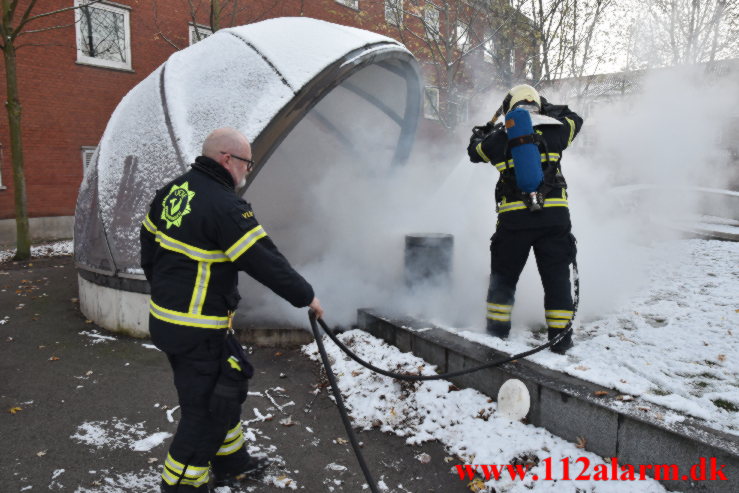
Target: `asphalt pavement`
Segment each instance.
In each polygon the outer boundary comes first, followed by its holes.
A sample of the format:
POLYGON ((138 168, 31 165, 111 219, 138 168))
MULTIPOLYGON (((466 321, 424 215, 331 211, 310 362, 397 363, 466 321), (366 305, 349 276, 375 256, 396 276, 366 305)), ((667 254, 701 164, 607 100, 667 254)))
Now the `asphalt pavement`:
MULTIPOLYGON (((0 444, 0 491, 141 492, 158 491, 159 473, 179 416, 171 374, 166 358, 147 341, 111 333, 86 320, 79 309, 76 271, 69 256, 0 264, 0 444)), ((266 454, 273 462, 264 478, 248 480, 240 491, 366 492, 364 479, 319 366, 296 349, 252 348, 251 358, 256 370, 242 416, 251 453, 266 454)), ((370 470, 387 492, 462 492, 470 490, 449 468, 459 461, 450 459, 438 442, 409 447, 402 438, 374 430, 357 432, 370 470)))

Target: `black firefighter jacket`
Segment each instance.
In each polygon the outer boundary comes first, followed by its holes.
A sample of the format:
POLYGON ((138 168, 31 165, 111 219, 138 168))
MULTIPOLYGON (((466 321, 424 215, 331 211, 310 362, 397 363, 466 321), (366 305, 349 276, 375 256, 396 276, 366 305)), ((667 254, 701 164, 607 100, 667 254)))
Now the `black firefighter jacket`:
POLYGON ((501 173, 496 188, 496 197, 498 216, 498 225, 511 229, 531 228, 570 224, 566 186, 561 170, 562 153, 571 143, 582 127, 583 122, 582 118, 566 106, 544 104, 543 113, 558 120, 561 124, 535 124, 534 131, 541 136, 546 145, 539 145, 541 155, 542 167, 554 166, 558 186, 547 192, 543 210, 534 212, 528 210, 517 191, 513 159, 507 144, 507 135, 502 125, 497 126, 490 134, 473 133, 468 148, 468 154, 472 162, 489 162, 501 173), (552 111, 546 112, 549 107, 552 111))
MULTIPOLYGON (((166 332, 195 343, 199 335, 228 327, 228 312, 236 309, 240 297, 237 288, 239 270, 245 272, 297 307, 308 306, 314 297, 312 286, 293 269, 257 221, 250 205, 235 193, 233 180, 227 170, 211 159, 200 156, 190 170, 158 190, 141 227, 141 265, 151 288, 150 312, 153 324, 180 329, 166 332)), ((173 353, 177 344, 151 331, 154 342, 173 353)))

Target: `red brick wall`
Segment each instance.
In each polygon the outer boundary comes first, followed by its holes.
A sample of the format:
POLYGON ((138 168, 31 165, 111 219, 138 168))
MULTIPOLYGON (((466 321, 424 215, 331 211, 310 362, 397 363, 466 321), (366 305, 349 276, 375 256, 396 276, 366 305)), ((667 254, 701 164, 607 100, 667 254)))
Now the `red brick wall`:
MULTIPOLYGON (((17 45, 25 45, 18 52, 18 82, 23 113, 22 123, 28 208, 31 217, 72 215, 83 173, 81 146, 96 146, 110 116, 122 97, 173 53, 175 49, 165 38, 182 48, 187 46, 188 26, 190 15, 186 0, 117 0, 116 4, 130 6, 131 51, 132 71, 124 71, 77 64, 74 12, 69 11, 45 18, 29 25, 28 30, 66 24, 64 28, 20 36, 17 45)), ((383 0, 360 0, 360 11, 353 10, 331 0, 262 0, 249 2, 248 10, 240 13, 236 23, 241 24, 278 16, 303 15, 373 30, 392 36, 385 23, 383 0)), ((5 189, 0 191, 0 219, 14 218, 13 178, 12 174, 7 114, 4 109, 0 113, 0 139, 3 155, 0 171, 5 189)), ((48 0, 37 4, 34 13, 43 13, 73 5, 73 0, 48 0)), ((4 61, 0 60, 3 77, 0 81, 0 98, 6 99, 5 70, 4 61)), ((197 21, 208 25, 208 12, 203 8, 197 21)), ((421 127, 431 132, 436 124, 423 122, 421 127)), ((224 26, 230 25, 230 13, 224 21, 224 26)), ((29 2, 21 0, 19 10, 29 2)))

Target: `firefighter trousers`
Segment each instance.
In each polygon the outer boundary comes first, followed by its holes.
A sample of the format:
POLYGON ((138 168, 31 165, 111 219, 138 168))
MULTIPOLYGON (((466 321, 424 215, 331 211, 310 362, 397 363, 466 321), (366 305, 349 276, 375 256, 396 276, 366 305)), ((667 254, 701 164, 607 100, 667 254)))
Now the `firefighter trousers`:
POLYGON ((492 335, 503 338, 507 337, 511 328, 511 314, 515 298, 516 286, 532 247, 544 290, 544 306, 550 339, 563 330, 573 315, 573 303, 570 279, 570 264, 574 261, 576 254, 576 243, 569 224, 552 226, 544 228, 516 229, 498 228, 491 239, 491 273, 487 299, 487 331, 492 335))
MULTIPOLYGON (((246 451, 240 416, 241 412, 240 403, 229 408, 228 412, 214 413, 210 404, 212 394, 220 373, 225 352, 223 337, 207 338, 186 352, 167 355, 174 374, 174 381, 178 396, 181 417, 162 472, 161 492, 208 492, 210 467, 216 476, 240 472, 247 464, 249 457, 246 451)), ((149 326, 155 330, 154 323, 149 326)))

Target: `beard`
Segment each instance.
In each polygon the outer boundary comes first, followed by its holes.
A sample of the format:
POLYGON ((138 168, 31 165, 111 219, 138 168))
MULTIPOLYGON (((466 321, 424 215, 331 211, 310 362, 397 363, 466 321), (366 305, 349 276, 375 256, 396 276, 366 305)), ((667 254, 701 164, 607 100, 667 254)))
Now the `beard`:
POLYGON ((238 189, 243 188, 246 184, 246 176, 244 176, 239 182, 236 187, 238 189))

